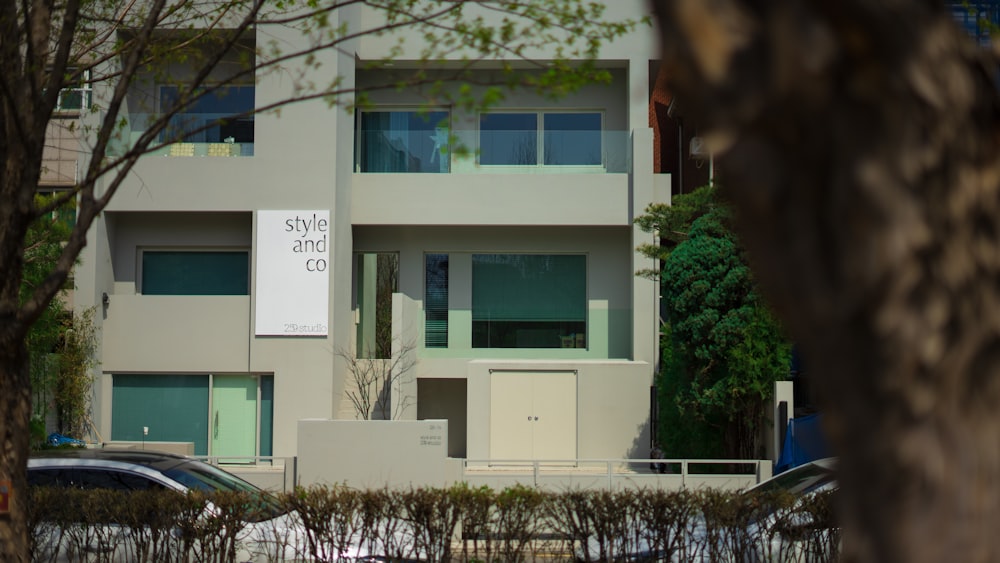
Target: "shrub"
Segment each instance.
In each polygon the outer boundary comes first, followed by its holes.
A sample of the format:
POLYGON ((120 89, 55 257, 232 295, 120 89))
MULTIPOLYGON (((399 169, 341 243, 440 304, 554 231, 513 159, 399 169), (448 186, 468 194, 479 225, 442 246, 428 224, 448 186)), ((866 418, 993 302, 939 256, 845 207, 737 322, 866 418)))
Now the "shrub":
MULTIPOLYGON (((357 550, 390 560, 521 562, 537 558, 540 539, 558 537, 563 555, 590 561, 648 560, 653 561, 697 560, 718 561, 764 560, 814 562, 833 561, 839 556, 840 534, 835 524, 831 492, 802 497, 770 492, 749 493, 714 490, 572 490, 551 494, 520 485, 498 492, 461 484, 449 488, 385 489, 360 491, 341 486, 313 486, 277 496, 277 502, 290 512, 284 521, 299 523, 302 534, 290 533, 274 519, 275 532, 258 557, 270 562, 290 560, 335 561, 357 555, 357 550)), ((260 498, 244 493, 205 494, 198 492, 149 491, 126 493, 118 491, 32 488, 29 507, 33 561, 44 561, 227 562, 243 560, 247 522, 266 519, 260 498)))

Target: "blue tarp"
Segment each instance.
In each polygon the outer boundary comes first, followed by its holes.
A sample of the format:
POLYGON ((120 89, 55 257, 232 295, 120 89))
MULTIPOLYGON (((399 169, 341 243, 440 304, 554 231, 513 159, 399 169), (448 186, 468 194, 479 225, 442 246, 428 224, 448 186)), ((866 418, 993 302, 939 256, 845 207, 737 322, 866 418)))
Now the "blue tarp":
POLYGON ((774 469, 776 474, 814 460, 832 456, 821 427, 821 418, 818 413, 806 416, 790 419, 781 454, 774 469))
POLYGON ((52 446, 72 445, 74 446, 83 447, 87 444, 80 440, 54 432, 47 436, 47 443, 52 446))

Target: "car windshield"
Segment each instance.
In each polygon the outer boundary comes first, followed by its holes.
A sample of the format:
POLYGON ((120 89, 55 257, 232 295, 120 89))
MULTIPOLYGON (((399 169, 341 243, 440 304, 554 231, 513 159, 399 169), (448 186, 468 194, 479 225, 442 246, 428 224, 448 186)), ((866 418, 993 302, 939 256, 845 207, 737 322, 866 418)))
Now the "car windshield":
POLYGON ((255 521, 267 520, 278 516, 286 512, 272 495, 233 475, 207 464, 187 462, 163 471, 163 474, 191 489, 207 492, 240 492, 249 493, 260 501, 259 510, 256 515, 251 517, 255 521))
POLYGON ((807 494, 835 481, 834 471, 830 468, 815 464, 809 464, 788 471, 775 477, 757 487, 750 489, 756 492, 767 493, 771 492, 784 491, 795 494, 807 494))

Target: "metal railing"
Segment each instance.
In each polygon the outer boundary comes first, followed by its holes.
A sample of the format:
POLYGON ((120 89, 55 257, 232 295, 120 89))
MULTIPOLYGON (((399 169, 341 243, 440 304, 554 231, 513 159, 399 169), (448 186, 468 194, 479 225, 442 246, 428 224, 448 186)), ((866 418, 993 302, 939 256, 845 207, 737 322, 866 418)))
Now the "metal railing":
POLYGON ((609 489, 627 486, 637 487, 646 486, 665 488, 697 486, 717 486, 731 488, 750 486, 770 478, 772 474, 772 460, 704 459, 645 459, 463 459, 463 477, 466 482, 514 481, 535 486, 553 485, 594 487, 599 484, 609 489))

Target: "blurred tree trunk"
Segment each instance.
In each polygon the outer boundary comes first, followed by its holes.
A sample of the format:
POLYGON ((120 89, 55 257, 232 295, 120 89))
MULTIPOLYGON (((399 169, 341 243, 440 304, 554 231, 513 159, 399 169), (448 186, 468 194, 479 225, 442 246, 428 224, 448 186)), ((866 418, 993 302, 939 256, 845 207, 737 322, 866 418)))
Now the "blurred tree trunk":
POLYGON ((23 335, 12 334, 6 327, 0 333, 0 412, 5 413, 0 418, 0 482, 10 483, 9 514, 0 514, 0 545, 7 546, 4 550, 9 558, 2 561, 29 561, 28 547, 29 543, 26 514, 27 506, 27 495, 26 470, 29 434, 27 422, 30 418, 31 404, 31 390, 28 373, 28 357, 23 335))
POLYGON ((955 26, 943 3, 912 0, 772 0, 653 0, 672 88, 685 115, 700 123, 715 154, 722 186, 737 207, 740 236, 750 251, 757 278, 802 350, 808 371, 817 378, 831 440, 840 452, 845 561, 895 562, 1000 560, 1000 143, 997 63, 955 26))

